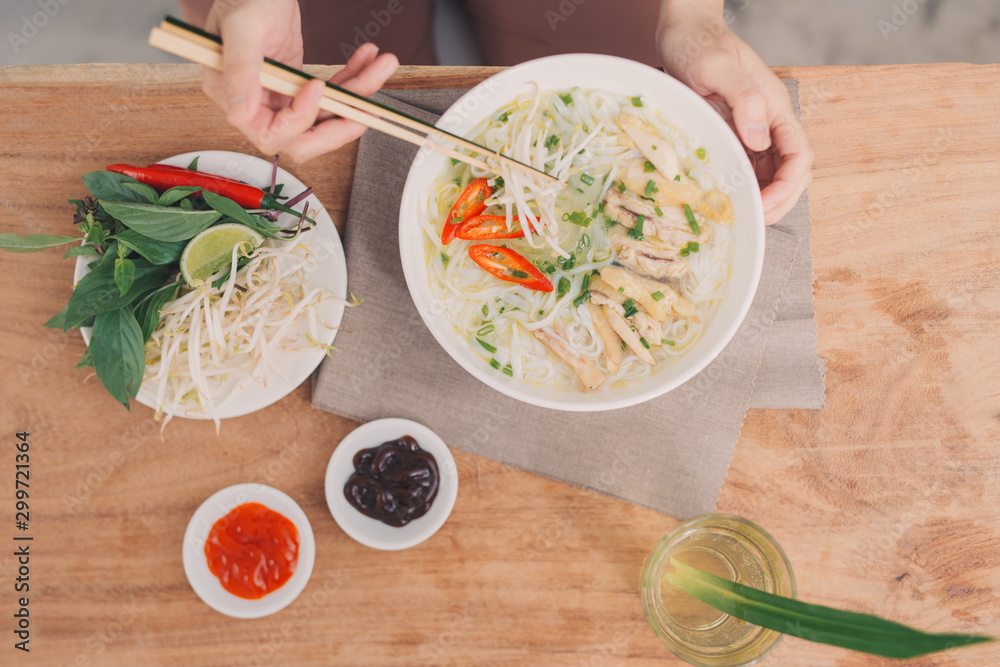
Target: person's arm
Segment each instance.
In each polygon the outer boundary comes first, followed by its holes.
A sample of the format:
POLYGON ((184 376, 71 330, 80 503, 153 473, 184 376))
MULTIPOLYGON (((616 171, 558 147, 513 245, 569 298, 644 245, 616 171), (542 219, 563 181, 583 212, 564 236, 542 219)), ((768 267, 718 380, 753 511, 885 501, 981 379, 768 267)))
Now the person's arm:
MULTIPOLYGON (((324 88, 323 81, 314 80, 305 85, 293 99, 263 89, 259 81, 259 70, 265 56, 297 68, 303 65, 303 49, 299 6, 295 0, 192 0, 180 0, 185 18, 221 37, 223 44, 224 72, 219 72, 206 68, 203 75, 203 89, 226 113, 228 121, 247 136, 264 154, 281 153, 299 163, 331 151, 359 137, 366 127, 342 118, 334 118, 317 123, 321 116, 318 104, 324 88)), ((366 97, 377 91, 399 65, 393 54, 379 54, 376 45, 368 43, 355 51, 345 68, 332 77, 330 81, 366 97)))
POLYGON ((724 0, 662 0, 657 40, 665 69, 706 99, 725 102, 732 110, 732 120, 740 139, 751 152, 768 152, 759 157, 755 166, 761 184, 766 223, 771 224, 781 219, 798 200, 811 181, 813 156, 801 124, 796 117, 786 88, 746 43, 730 31, 723 18, 724 0))

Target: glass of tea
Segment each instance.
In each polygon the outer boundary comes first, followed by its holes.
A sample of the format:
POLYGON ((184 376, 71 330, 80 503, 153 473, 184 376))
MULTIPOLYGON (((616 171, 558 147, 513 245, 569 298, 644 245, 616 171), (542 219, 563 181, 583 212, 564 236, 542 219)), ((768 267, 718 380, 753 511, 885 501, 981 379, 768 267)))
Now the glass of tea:
POLYGON ((743 621, 718 610, 665 582, 664 575, 672 570, 671 558, 700 570, 771 593, 787 597, 795 597, 794 577, 787 558, 780 546, 766 531, 748 520, 733 515, 709 514, 684 522, 662 539, 647 559, 642 573, 642 600, 647 620, 661 641, 676 655, 691 664, 706 667, 735 667, 756 662, 769 653, 780 641, 782 634, 743 621))

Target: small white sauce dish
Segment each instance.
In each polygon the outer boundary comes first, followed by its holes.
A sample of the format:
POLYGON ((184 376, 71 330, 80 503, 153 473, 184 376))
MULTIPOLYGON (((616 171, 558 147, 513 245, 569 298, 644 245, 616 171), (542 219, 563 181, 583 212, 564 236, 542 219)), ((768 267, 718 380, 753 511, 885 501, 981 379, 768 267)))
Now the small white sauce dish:
POLYGON ((374 549, 389 551, 406 549, 422 543, 438 531, 450 515, 456 501, 459 481, 456 464, 448 447, 438 435, 422 424, 402 418, 386 418, 366 423, 350 433, 340 442, 330 459, 325 478, 325 490, 327 502, 334 519, 344 532, 359 543, 374 549), (358 451, 379 446, 384 443, 398 439, 405 435, 413 437, 422 449, 430 453, 436 460, 440 477, 438 492, 428 512, 402 527, 393 527, 365 515, 350 505, 344 494, 344 487, 354 471, 353 458, 358 451))
POLYGON ((315 563, 315 539, 310 523, 300 506, 290 497, 278 489, 263 484, 245 483, 224 488, 205 500, 192 517, 185 532, 183 547, 183 564, 186 576, 195 592, 208 606, 225 615, 237 618, 258 618, 270 615, 286 607, 302 592, 310 577, 315 563), (299 533, 299 550, 296 570, 284 585, 260 599, 254 600, 241 598, 225 590, 219 580, 209 569, 204 549, 207 538, 214 523, 236 507, 245 503, 259 503, 284 516, 294 523, 299 533))

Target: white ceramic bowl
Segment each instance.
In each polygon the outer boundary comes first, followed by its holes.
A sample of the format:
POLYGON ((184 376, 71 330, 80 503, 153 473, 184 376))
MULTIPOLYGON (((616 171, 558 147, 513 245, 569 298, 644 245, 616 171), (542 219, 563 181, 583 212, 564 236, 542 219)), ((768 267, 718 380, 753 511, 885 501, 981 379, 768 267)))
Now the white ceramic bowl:
POLYGON ((185 573, 194 591, 208 606, 228 616, 239 618, 257 618, 273 614, 290 604, 302 591, 310 578, 315 560, 315 542, 310 523, 300 506, 285 493, 263 484, 244 483, 225 488, 210 496, 194 513, 185 532, 182 554, 185 573), (225 590, 219 580, 209 569, 204 549, 207 538, 214 523, 237 506, 251 502, 260 503, 291 520, 299 532, 299 554, 295 572, 280 588, 257 600, 244 599, 225 590))
MULTIPOLYGON (((255 412, 278 401, 306 380, 324 358, 325 350, 321 347, 292 350, 279 349, 274 360, 281 368, 282 374, 271 374, 266 385, 242 373, 229 381, 240 386, 218 411, 220 418, 231 418, 255 412)), ((346 262, 339 234, 327 212, 314 194, 306 199, 310 209, 320 211, 314 218, 318 225, 296 241, 322 260, 306 277, 307 288, 322 287, 341 299, 346 298, 347 290, 346 262)), ((160 160, 160 164, 187 167, 195 157, 199 158, 198 169, 203 172, 234 178, 259 187, 269 185, 273 164, 257 157, 228 151, 205 150, 187 153, 160 160)), ((343 316, 344 306, 329 299, 317 306, 317 315, 332 328, 320 327, 318 343, 325 345, 332 344, 343 316)), ((293 196, 307 189, 301 181, 280 167, 276 183, 284 183, 283 195, 293 196)), ((145 384, 139 390, 135 401, 156 410, 156 394, 145 384)), ((94 257, 77 257, 74 278, 74 286, 88 273, 94 257)), ((186 411, 182 405, 174 416, 196 419, 211 419, 205 414, 186 411)), ((277 224, 288 226, 295 222, 292 215, 282 213, 277 224)), ((80 331, 85 342, 89 345, 92 329, 84 326, 80 331)), ((290 331, 290 336, 307 330, 307 324, 303 321, 290 331)))
POLYGON ((411 168, 402 194, 399 233, 401 261, 410 294, 427 327, 447 353, 473 376, 501 393, 534 405, 570 411, 597 411, 626 407, 657 397, 683 384, 707 366, 729 342, 746 315, 758 285, 764 257, 764 217, 758 184, 741 142, 713 108, 689 88, 660 71, 634 61, 608 56, 588 54, 570 54, 537 59, 505 70, 467 92, 444 115, 437 126, 459 135, 465 135, 482 119, 526 91, 533 82, 543 89, 563 90, 576 86, 632 96, 641 95, 645 105, 657 108, 663 116, 697 139, 698 144, 706 148, 735 207, 735 222, 733 228, 736 249, 728 295, 696 345, 673 364, 661 369, 637 385, 618 389, 604 389, 589 394, 535 386, 492 371, 458 335, 433 302, 428 279, 424 247, 424 233, 416 215, 433 179, 443 169, 446 157, 422 147, 411 168))
POLYGON ((330 459, 325 478, 325 490, 327 502, 334 519, 344 532, 360 543, 375 549, 391 551, 410 548, 428 539, 442 526, 450 515, 457 497, 458 483, 457 467, 449 448, 438 435, 422 424, 402 418, 387 418, 366 423, 348 434, 338 445, 330 459), (401 527, 393 527, 365 515, 350 505, 344 495, 344 486, 354 471, 353 458, 358 451, 400 438, 408 434, 417 441, 421 448, 433 455, 438 465, 440 480, 437 496, 426 514, 401 527))

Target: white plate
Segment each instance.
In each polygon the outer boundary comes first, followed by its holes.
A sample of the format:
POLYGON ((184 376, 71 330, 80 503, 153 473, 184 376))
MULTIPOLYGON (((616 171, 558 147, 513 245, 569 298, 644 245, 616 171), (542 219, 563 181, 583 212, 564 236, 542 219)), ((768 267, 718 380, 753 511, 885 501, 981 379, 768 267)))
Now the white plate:
POLYGON ((424 248, 424 231, 416 215, 431 183, 444 166, 446 157, 427 148, 420 149, 408 174, 400 206, 399 236, 401 260, 409 292, 425 324, 445 351, 469 373, 497 391, 533 405, 571 411, 596 411, 621 408, 647 401, 676 388, 704 369, 726 346, 743 321, 753 299, 764 262, 764 215, 757 181, 740 141, 714 109, 692 90, 663 72, 630 60, 594 54, 568 54, 538 59, 504 70, 470 90, 450 107, 437 126, 464 137, 485 117, 536 85, 543 89, 564 90, 575 86, 631 96, 641 95, 645 105, 655 107, 667 119, 697 139, 699 145, 706 148, 729 191, 737 215, 733 227, 735 250, 728 297, 720 306, 698 343, 672 364, 657 371, 636 385, 587 393, 531 385, 493 371, 458 335, 431 295, 424 248))
POLYGON ((327 502, 334 519, 345 533, 360 543, 375 549, 390 551, 410 548, 428 539, 442 526, 450 515, 457 497, 458 483, 457 467, 449 448, 438 435, 422 424, 402 418, 387 418, 366 423, 348 434, 339 444, 330 459, 325 478, 325 490, 327 502), (427 513, 402 527, 393 527, 365 515, 350 505, 344 495, 344 486, 354 471, 353 458, 359 450, 375 447, 405 435, 413 437, 421 447, 435 458, 439 469, 440 481, 437 495, 427 513))
POLYGON ((315 539, 308 519, 298 504, 286 494, 272 487, 260 484, 245 483, 227 487, 210 496, 194 513, 185 532, 182 553, 184 571, 194 591, 208 606, 223 614, 238 618, 258 618, 272 614, 284 608, 298 596, 309 580, 315 561, 315 539), (244 599, 226 591, 217 577, 209 571, 204 545, 214 523, 239 505, 251 502, 259 503, 281 514, 293 522, 299 532, 299 553, 295 572, 282 587, 257 600, 244 599))
MULTIPOLYGON (((220 418, 238 417, 262 409, 278 401, 305 381, 322 360, 325 353, 321 347, 293 351, 279 350, 275 355, 275 363, 280 365, 283 377, 272 373, 266 386, 247 378, 240 389, 218 410, 220 418)), ((333 221, 314 194, 307 198, 311 209, 320 211, 314 218, 318 224, 315 228, 299 238, 296 242, 308 248, 321 261, 307 277, 306 288, 322 287, 341 299, 346 298, 347 290, 346 264, 342 245, 333 221)), ((257 157, 226 151, 195 151, 160 160, 162 164, 187 167, 195 156, 199 156, 198 170, 237 179, 259 187, 270 184, 272 164, 257 157)), ((317 314, 332 327, 340 326, 345 306, 328 300, 317 306, 317 314)), ((293 196, 307 188, 303 183, 282 168, 278 169, 277 183, 284 183, 283 195, 293 196)), ((136 398, 137 402, 156 410, 155 395, 144 383, 136 398)), ((77 257, 74 285, 89 272, 89 265, 95 258, 77 257)), ((332 344, 336 335, 336 328, 320 327, 320 344, 332 344)), ((206 415, 195 412, 188 413, 181 409, 174 415, 195 419, 210 419, 206 415)), ((283 213, 277 223, 287 227, 294 222, 293 215, 283 213)), ((89 345, 91 328, 80 328, 84 341, 89 345)), ((303 322, 289 334, 303 333, 308 325, 303 322)))

